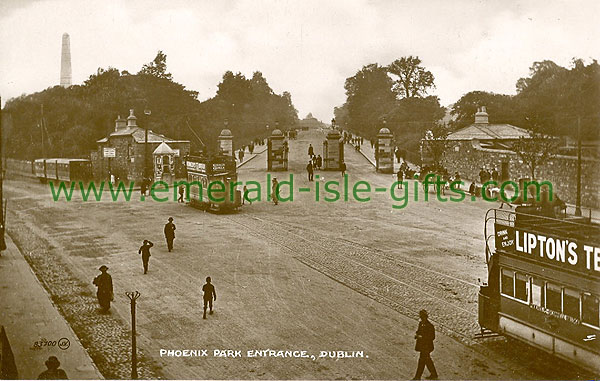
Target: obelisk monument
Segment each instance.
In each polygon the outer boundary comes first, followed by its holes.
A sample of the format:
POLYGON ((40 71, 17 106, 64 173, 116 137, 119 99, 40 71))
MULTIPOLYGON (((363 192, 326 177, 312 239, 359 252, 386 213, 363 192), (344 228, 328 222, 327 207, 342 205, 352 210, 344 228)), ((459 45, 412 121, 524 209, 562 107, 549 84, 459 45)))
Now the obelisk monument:
POLYGON ((70 52, 70 38, 68 33, 64 33, 62 36, 62 43, 61 64, 61 68, 60 85, 64 87, 68 87, 72 85, 71 55, 70 52))

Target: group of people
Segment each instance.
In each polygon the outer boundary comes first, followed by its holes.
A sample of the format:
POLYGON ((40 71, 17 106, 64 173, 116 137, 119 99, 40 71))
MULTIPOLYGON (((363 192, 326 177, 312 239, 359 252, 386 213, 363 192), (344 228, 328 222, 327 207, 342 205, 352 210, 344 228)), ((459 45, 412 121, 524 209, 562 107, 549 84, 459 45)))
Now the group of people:
MULTIPOLYGON (((102 264, 98 270, 102 273, 94 278, 93 283, 97 288, 97 298, 103 312, 107 312, 110 308, 110 304, 114 299, 113 284, 111 275, 107 273, 108 267, 102 264)), ((206 313, 207 305, 209 305, 211 315, 213 309, 212 300, 216 300, 216 292, 209 276, 203 288, 204 294, 204 318, 206 318, 206 313)), ((143 268, 143 274, 148 274, 149 261, 151 256, 150 248, 154 247, 154 243, 149 240, 144 240, 142 245, 137 252, 141 256, 143 268)), ((172 253, 174 243, 176 226, 173 222, 173 217, 169 217, 168 221, 165 225, 163 230, 165 237, 168 251, 172 253)))
POLYGON ((496 168, 493 168, 491 172, 487 170, 486 169, 485 167, 481 167, 479 174, 480 183, 483 184, 490 180, 497 181, 499 180, 499 176, 498 172, 496 168))
MULTIPOLYGON (((313 146, 309 143, 308 152, 309 158, 310 158, 306 167, 307 172, 308 176, 308 181, 314 181, 314 171, 322 169, 323 161, 321 155, 315 155, 313 146)), ((346 164, 342 161, 340 164, 340 170, 343 178, 346 171, 346 164)))

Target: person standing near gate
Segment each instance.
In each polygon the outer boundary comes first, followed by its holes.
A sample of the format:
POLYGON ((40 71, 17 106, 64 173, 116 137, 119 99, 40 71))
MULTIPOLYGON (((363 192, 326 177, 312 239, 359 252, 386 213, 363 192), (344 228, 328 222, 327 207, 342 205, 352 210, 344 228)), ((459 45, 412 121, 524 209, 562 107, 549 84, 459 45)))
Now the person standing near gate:
POLYGON ((144 274, 147 274, 148 269, 148 265, 149 259, 151 255, 150 252, 150 248, 153 247, 153 243, 147 240, 144 240, 142 245, 137 253, 142 255, 142 259, 144 271, 144 274))
POLYGON ((175 238, 175 233, 176 227, 174 223, 173 225, 173 218, 169 217, 167 225, 166 223, 164 229, 164 233, 167 243, 169 253, 173 250, 173 242, 175 238))
POLYGON ((319 171, 322 167, 322 159, 321 155, 318 155, 316 161, 317 165, 317 169, 319 169, 319 171))
POLYGON ((314 150, 311 143, 310 145, 309 143, 308 154, 310 158, 311 156, 311 159, 314 155, 314 150))
POLYGON ((306 167, 306 168, 308 175, 308 181, 313 181, 314 170, 313 168, 312 161, 309 160, 308 164, 306 167))
POLYGON ((420 320, 418 328, 415 335, 416 343, 415 350, 420 353, 417 370, 413 380, 420 380, 425 366, 426 366, 431 375, 425 378, 435 380, 439 378, 433 362, 429 354, 434 350, 433 342, 435 338, 435 328, 428 320, 428 315, 427 311, 423 309, 419 313, 420 320))
POLYGON ((345 173, 347 168, 345 162, 341 162, 340 167, 341 172, 341 176, 344 177, 345 175, 345 173))
POLYGON ((207 319, 206 314, 207 306, 209 306, 211 316, 213 313, 213 299, 215 302, 217 297, 216 292, 214 285, 211 282, 211 277, 206 277, 206 284, 202 287, 203 295, 203 300, 204 304, 203 309, 204 313, 203 314, 203 319, 207 319))
POLYGON ((403 187, 404 173, 402 168, 400 168, 397 173, 398 190, 399 189, 403 189, 403 187))
POLYGON ((99 269, 101 272, 101 274, 94 278, 93 283, 97 288, 97 297, 100 305, 104 312, 107 312, 110 308, 110 302, 114 300, 113 290, 112 277, 107 273, 108 267, 103 264, 99 269))

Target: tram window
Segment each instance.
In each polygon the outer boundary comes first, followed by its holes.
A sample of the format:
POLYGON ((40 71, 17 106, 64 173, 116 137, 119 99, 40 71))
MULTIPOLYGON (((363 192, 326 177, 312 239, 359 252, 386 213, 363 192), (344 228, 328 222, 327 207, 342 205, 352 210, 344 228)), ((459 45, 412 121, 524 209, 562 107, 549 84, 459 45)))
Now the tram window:
POLYGON ((582 322, 598 327, 600 326, 599 318, 600 320, 600 305, 599 300, 596 296, 585 293, 582 296, 582 322))
POLYGON ((562 304, 561 300, 562 292, 561 287, 550 283, 546 283, 546 308, 558 312, 562 312, 562 304))
POLYGON ((503 269, 502 270, 502 278, 501 280, 502 294, 509 296, 514 297, 514 272, 509 270, 503 269))
POLYGON ((517 273, 515 279, 515 297, 520 300, 527 302, 528 300, 527 277, 524 275, 517 273))
POLYGON ((543 281, 537 278, 531 278, 531 304, 538 306, 544 306, 544 290, 543 285, 544 285, 543 281))
POLYGON ((574 318, 579 319, 580 317, 580 311, 579 292, 569 289, 565 288, 563 290, 563 313, 574 318))

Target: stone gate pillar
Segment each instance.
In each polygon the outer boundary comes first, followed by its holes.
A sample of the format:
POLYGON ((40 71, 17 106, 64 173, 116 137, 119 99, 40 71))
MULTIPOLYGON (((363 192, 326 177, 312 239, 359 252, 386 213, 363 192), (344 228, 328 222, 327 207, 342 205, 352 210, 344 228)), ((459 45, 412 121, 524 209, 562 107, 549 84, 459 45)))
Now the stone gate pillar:
POLYGON ((221 154, 227 156, 233 156, 233 136, 230 130, 228 129, 223 129, 220 134, 218 138, 218 142, 220 151, 221 154))
POLYGON ((343 157, 344 147, 342 138, 340 134, 337 130, 332 130, 327 134, 326 139, 323 144, 323 151, 324 155, 323 160, 323 170, 339 170, 341 162, 343 161, 343 157))
POLYGON ((267 169, 270 171, 284 171, 288 169, 288 153, 289 151, 288 142, 285 138, 284 134, 278 129, 274 129, 272 133, 268 140, 268 145, 267 149, 268 153, 267 158, 267 169))
POLYGON ((388 128, 384 127, 385 128, 381 128, 377 136, 376 153, 375 152, 376 160, 376 171, 383 173, 394 173, 394 156, 392 142, 393 138, 392 134, 388 128))

